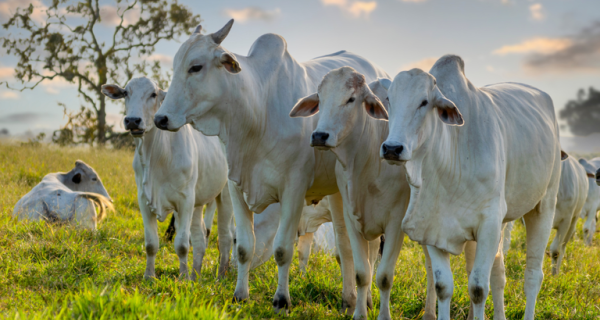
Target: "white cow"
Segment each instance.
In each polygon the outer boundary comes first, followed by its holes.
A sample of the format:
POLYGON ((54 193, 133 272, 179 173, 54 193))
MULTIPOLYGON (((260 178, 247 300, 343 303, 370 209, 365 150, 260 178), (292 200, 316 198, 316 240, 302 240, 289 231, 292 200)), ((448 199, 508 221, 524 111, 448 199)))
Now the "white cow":
POLYGON ((219 277, 225 275, 229 262, 229 253, 234 239, 229 227, 232 222, 232 208, 227 186, 227 163, 222 146, 216 137, 207 137, 187 126, 175 133, 155 129, 153 118, 166 94, 150 79, 144 77, 132 79, 124 89, 116 85, 103 85, 102 92, 111 99, 125 99, 126 115, 124 120, 125 126, 136 139, 136 148, 133 164, 138 192, 138 201, 144 224, 147 260, 144 278, 155 278, 155 260, 159 245, 159 239, 157 231, 157 219, 162 222, 174 211, 177 233, 174 244, 180 263, 180 278, 189 279, 187 260, 190 243, 190 235, 193 248, 193 267, 192 280, 196 278, 200 273, 206 248, 205 226, 202 217, 203 206, 215 200, 218 209, 219 243, 220 258, 219 277))
POLYGON ((596 226, 598 219, 597 213, 600 209, 600 188, 595 180, 595 173, 600 169, 600 157, 588 161, 584 159, 579 160, 580 164, 585 168, 588 178, 589 189, 586 202, 582 211, 581 212, 581 216, 584 221, 583 229, 584 237, 584 243, 588 246, 592 245, 593 238, 596 231, 596 226))
POLYGON ((13 210, 13 216, 19 219, 44 220, 51 222, 68 222, 92 230, 97 230, 97 224, 105 217, 107 209, 113 210, 112 202, 100 178, 94 169, 82 161, 77 160, 73 169, 66 173, 51 173, 46 175, 40 183, 18 201, 13 210), (96 212, 96 206, 99 206, 99 213, 96 212))
POLYGON ((289 268, 293 253, 293 245, 304 202, 318 200, 327 195, 332 195, 330 202, 344 277, 342 297, 342 309, 353 310, 356 297, 351 252, 343 220, 342 206, 334 174, 335 158, 332 154, 313 150, 307 143, 318 119, 290 119, 287 114, 298 99, 315 91, 319 80, 330 70, 347 65, 352 66, 371 80, 386 76, 385 72, 359 56, 343 51, 299 63, 288 53, 285 40, 276 34, 265 34, 256 40, 247 56, 233 54, 220 45, 230 31, 233 19, 220 30, 212 34, 202 35, 200 25, 179 49, 174 60, 174 73, 170 92, 154 119, 158 127, 165 130, 177 130, 187 123, 207 135, 217 135, 225 145, 229 170, 230 187, 236 223, 238 264, 238 280, 233 300, 244 300, 249 297, 248 276, 254 253, 253 212, 259 213, 272 203, 281 202, 282 216, 274 244, 275 259, 278 265, 278 286, 272 303, 276 312, 291 307, 289 292, 289 268))
MULTIPOLYGON (((290 117, 310 117, 318 113, 321 115, 315 130, 312 135, 311 146, 321 150, 331 150, 337 157, 336 174, 339 189, 343 198, 344 216, 351 244, 358 289, 357 304, 353 319, 367 318, 367 294, 371 284, 372 264, 369 263, 369 255, 373 253, 368 244, 368 240, 379 239, 380 235, 385 235, 386 242, 376 276, 377 285, 380 291, 380 310, 379 319, 390 319, 389 299, 393 282, 395 266, 403 243, 402 220, 409 202, 410 188, 405 178, 406 172, 403 167, 382 164, 378 156, 379 147, 388 136, 388 124, 372 117, 387 119, 387 90, 379 82, 391 81, 384 79, 367 84, 364 76, 349 66, 330 71, 324 78, 317 92, 298 101, 290 113, 290 117), (381 113, 376 115, 371 112, 381 113)), ((433 312, 424 318, 435 317, 435 301, 429 304, 425 309, 433 312)))
MULTIPOLYGON (((403 231, 413 240, 426 245, 432 262, 436 292, 438 297, 438 319, 450 319, 450 302, 453 290, 453 279, 448 253, 459 255, 468 241, 477 241, 477 246, 468 288, 472 302, 474 318, 483 319, 485 301, 491 285, 494 303, 494 319, 504 319, 503 292, 506 283, 502 251, 499 247, 503 222, 508 222, 524 217, 527 231, 527 264, 525 272, 526 319, 534 319, 536 299, 543 279, 542 264, 554 214, 559 186, 561 153, 558 138, 558 129, 551 98, 544 92, 523 84, 505 83, 476 88, 465 76, 463 60, 459 56, 448 55, 439 59, 429 73, 416 69, 399 73, 387 91, 390 102, 389 121, 389 136, 380 148, 380 156, 392 164, 404 165, 411 190, 410 202, 402 224, 403 231)), ((383 113, 375 110, 374 115, 383 113)))

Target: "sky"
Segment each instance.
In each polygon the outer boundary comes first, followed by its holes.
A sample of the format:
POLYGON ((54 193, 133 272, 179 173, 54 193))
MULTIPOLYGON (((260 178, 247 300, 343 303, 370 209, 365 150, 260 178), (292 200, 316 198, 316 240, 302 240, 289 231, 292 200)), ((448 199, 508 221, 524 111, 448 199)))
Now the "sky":
MULTIPOLYGON (((600 0, 322 0, 302 0, 294 1, 272 0, 249 1, 235 0, 179 0, 201 16, 203 30, 210 33, 219 29, 232 17, 236 22, 222 46, 237 54, 246 55, 254 41, 262 34, 275 33, 284 37, 288 44, 288 51, 298 62, 341 50, 347 50, 363 56, 384 69, 392 77, 401 71, 416 67, 428 70, 439 57, 447 53, 459 54, 465 61, 466 76, 477 86, 509 81, 526 83, 545 91, 553 98, 557 112, 582 88, 600 88, 600 0)), ((32 91, 17 92, 0 87, 0 129, 7 128, 12 135, 57 129, 65 122, 62 109, 57 103, 64 103, 71 109, 79 108, 81 101, 74 86, 64 81, 54 81, 42 84, 32 91)), ((42 11, 47 4, 44 0, 0 0, 0 22, 4 23, 17 7, 32 3, 36 8, 38 17, 43 17, 42 11)), ((151 59, 158 59, 168 68, 172 68, 172 58, 187 35, 178 39, 159 43, 151 59)), ((18 84, 13 76, 13 68, 17 60, 0 49, 0 80, 18 84)), ((114 1, 105 0, 101 13, 106 16, 105 22, 97 28, 101 38, 108 35, 114 23, 114 1)), ((121 105, 110 102, 107 108, 109 122, 122 129, 121 105)), ((562 130, 561 136, 571 136, 569 130, 562 130)), ((0 37, 7 36, 10 31, 1 30, 0 37)))

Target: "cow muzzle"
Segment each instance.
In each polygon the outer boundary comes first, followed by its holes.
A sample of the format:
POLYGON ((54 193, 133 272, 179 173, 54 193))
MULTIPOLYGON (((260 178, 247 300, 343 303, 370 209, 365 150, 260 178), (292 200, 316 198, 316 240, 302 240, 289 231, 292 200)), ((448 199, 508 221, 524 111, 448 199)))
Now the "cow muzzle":
POLYGON ((597 185, 600 186, 600 167, 596 172, 595 176, 597 185))
POLYGON ((155 126, 162 130, 169 130, 168 126, 169 122, 169 120, 167 116, 165 115, 156 115, 154 119, 155 126))
POLYGON ((138 137, 143 135, 145 131, 144 129, 140 128, 140 126, 142 119, 138 117, 126 117, 124 120, 124 124, 126 129, 129 130, 134 137, 138 137))
POLYGON ((331 146, 326 144, 329 138, 329 133, 316 131, 315 133, 314 131, 311 137, 311 147, 314 147, 320 150, 326 150, 331 149, 331 146))
POLYGON ((381 147, 381 157, 387 161, 391 164, 401 164, 405 163, 408 159, 404 159, 405 147, 401 144, 397 144, 388 142, 384 142, 381 147))

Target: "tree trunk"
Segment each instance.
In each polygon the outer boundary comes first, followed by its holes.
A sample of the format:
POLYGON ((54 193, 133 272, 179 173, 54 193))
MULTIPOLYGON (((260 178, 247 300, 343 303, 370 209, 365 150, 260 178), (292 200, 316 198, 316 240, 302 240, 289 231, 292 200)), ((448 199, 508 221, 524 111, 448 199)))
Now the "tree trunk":
POLYGON ((98 144, 103 146, 105 144, 106 140, 106 112, 105 108, 106 106, 105 97, 102 95, 100 98, 100 103, 99 108, 97 112, 98 134, 97 141, 98 139, 98 144))

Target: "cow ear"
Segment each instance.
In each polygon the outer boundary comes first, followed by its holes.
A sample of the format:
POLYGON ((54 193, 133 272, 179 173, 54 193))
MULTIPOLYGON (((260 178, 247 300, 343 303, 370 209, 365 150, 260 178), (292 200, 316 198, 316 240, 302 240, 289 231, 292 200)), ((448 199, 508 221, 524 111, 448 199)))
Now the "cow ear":
POLYGON ((103 84, 101 88, 101 92, 108 97, 114 100, 121 99, 127 96, 127 91, 120 87, 120 86, 113 84, 103 84))
POLYGON ((464 125, 464 120, 459 110, 454 103, 445 97, 436 85, 434 88, 434 106, 437 110, 439 118, 447 125, 456 126, 460 126, 464 125))
POLYGON ((77 183, 75 184, 79 184, 81 181, 81 173, 76 173, 72 178, 72 182, 77 183))
POLYGON ((565 151, 561 150, 561 161, 562 161, 566 160, 569 156, 565 151))
POLYGON ((310 95, 299 100, 296 104, 292 109, 289 115, 293 118, 298 117, 309 117, 314 115, 319 112, 319 100, 318 93, 313 93, 315 94, 310 95))
POLYGON ((384 106, 377 96, 370 92, 366 96, 364 100, 364 106, 366 111, 368 115, 375 119, 382 120, 388 120, 388 114, 384 106))
POLYGON ((584 169, 586 172, 587 177, 594 178, 595 178, 595 172, 596 168, 595 168, 585 159, 580 157, 579 162, 584 168, 584 169))
POLYGON ((384 78, 378 78, 378 82, 388 91, 392 83, 392 81, 388 79, 384 78))
POLYGON ((158 91, 158 100, 161 104, 163 102, 167 94, 167 92, 162 90, 162 89, 159 88, 158 91))
POLYGON ((241 68, 238 61, 232 53, 225 52, 221 54, 220 58, 220 62, 227 71, 234 74, 241 72, 241 68))

